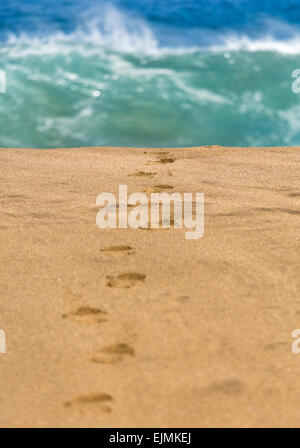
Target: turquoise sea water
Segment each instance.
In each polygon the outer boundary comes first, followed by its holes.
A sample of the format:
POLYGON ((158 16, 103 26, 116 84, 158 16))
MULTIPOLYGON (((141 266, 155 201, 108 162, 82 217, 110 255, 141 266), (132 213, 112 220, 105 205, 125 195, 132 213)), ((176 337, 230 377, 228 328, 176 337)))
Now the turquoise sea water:
POLYGON ((78 3, 75 9, 70 1, 57 2, 58 7, 41 8, 41 2, 24 7, 24 3, 15 0, 8 6, 0 8, 0 69, 5 70, 7 79, 6 94, 0 94, 0 147, 56 147, 112 145, 117 146, 192 146, 213 144, 243 146, 300 145, 300 96, 292 92, 292 71, 300 67, 300 34, 298 30, 298 2, 289 2, 295 9, 291 12, 261 9, 264 2, 257 3, 257 9, 246 8, 247 2, 205 2, 212 6, 207 12, 203 3, 169 1, 174 6, 168 10, 164 1, 133 2, 105 3, 101 1, 78 3))

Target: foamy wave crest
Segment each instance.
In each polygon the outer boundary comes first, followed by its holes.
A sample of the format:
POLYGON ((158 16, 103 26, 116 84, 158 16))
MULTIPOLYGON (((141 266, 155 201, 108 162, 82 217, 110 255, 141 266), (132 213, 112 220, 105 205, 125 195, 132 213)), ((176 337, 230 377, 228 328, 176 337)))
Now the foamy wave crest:
POLYGON ((31 54, 38 55, 43 53, 50 54, 60 53, 65 54, 71 51, 86 52, 90 55, 96 49, 100 49, 126 53, 156 53, 160 47, 156 38, 148 23, 144 20, 138 17, 133 17, 111 5, 106 5, 100 13, 91 14, 91 12, 83 18, 83 24, 77 27, 75 31, 68 34, 60 32, 44 36, 32 36, 24 34, 18 35, 10 35, 7 40, 6 44, 11 48, 15 48, 15 56, 27 55, 31 54), (87 44, 91 45, 87 49, 87 44), (18 52, 18 49, 23 51, 18 52))
POLYGON ((233 51, 262 52, 262 51, 275 52, 288 55, 293 55, 300 54, 300 35, 297 35, 290 39, 284 40, 278 40, 271 36, 267 36, 263 38, 259 39, 252 39, 246 36, 230 35, 232 36, 224 37, 224 43, 220 45, 214 45, 210 47, 210 50, 217 52, 233 51))
POLYGON ((100 10, 90 10, 82 18, 81 23, 74 32, 68 34, 61 32, 43 36, 19 35, 10 35, 0 52, 10 51, 12 57, 19 57, 31 55, 56 54, 66 55, 72 52, 77 52, 86 57, 102 51, 112 51, 122 53, 152 55, 157 56, 169 54, 182 54, 198 52, 235 52, 239 51, 254 52, 270 51, 288 55, 300 54, 300 32, 297 27, 277 22, 266 25, 266 34, 256 39, 245 34, 239 34, 228 31, 215 31, 203 29, 195 29, 190 33, 184 33, 182 29, 175 30, 171 29, 169 35, 165 29, 162 33, 158 27, 154 28, 146 20, 128 13, 111 5, 107 4, 100 10), (277 38, 278 29, 285 38, 277 38))
POLYGON ((299 26, 289 24, 277 19, 269 18, 265 18, 262 22, 260 31, 257 32, 255 37, 248 35, 247 32, 239 33, 227 31, 220 37, 219 42, 211 45, 211 49, 218 52, 229 51, 264 52, 262 51, 273 52, 289 55, 295 55, 300 53, 300 31, 299 26))
POLYGON ((158 47, 158 42, 149 24, 144 20, 140 18, 131 16, 113 6, 107 6, 105 10, 101 15, 87 21, 88 25, 82 30, 78 30, 73 37, 78 37, 83 39, 87 42, 117 51, 124 52, 140 52, 157 51, 158 47))

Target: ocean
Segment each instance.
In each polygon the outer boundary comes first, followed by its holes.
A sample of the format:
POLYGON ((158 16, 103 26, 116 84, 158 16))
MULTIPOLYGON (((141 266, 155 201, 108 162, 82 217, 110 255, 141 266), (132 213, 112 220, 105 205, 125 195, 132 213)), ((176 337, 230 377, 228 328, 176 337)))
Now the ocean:
POLYGON ((28 2, 20 0, 0 0, 0 69, 6 72, 6 94, 0 94, 0 147, 25 147, 130 146, 175 147, 209 145, 240 146, 300 145, 300 88, 295 88, 299 74, 295 70, 300 69, 300 0, 110 0, 32 0, 28 2))

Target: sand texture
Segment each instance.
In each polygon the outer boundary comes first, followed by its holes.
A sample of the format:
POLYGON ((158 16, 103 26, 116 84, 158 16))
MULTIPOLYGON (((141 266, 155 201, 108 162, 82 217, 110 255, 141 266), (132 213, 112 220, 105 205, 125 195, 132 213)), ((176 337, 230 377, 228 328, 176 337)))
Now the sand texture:
POLYGON ((0 427, 207 427, 222 426, 239 427, 300 426, 300 356, 291 352, 291 332, 300 326, 300 148, 224 148, 216 146, 182 149, 82 148, 48 150, 0 149, 0 326, 7 334, 7 354, 0 354, 0 427), (200 240, 185 240, 185 229, 99 229, 96 224, 96 197, 103 192, 118 193, 118 184, 127 184, 129 193, 147 191, 199 192, 205 194, 205 234, 200 240))

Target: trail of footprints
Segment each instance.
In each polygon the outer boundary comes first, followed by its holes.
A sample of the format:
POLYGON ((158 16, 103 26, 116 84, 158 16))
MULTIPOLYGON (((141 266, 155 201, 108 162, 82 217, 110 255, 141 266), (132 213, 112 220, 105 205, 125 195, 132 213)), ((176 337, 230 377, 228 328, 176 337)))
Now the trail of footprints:
MULTIPOLYGON (((111 406, 114 400, 112 396, 106 393, 101 392, 99 393, 93 393, 79 396, 70 401, 64 403, 64 408, 72 408, 83 414, 90 414, 109 413, 112 411, 111 406)), ((114 345, 105 346, 97 352, 91 356, 90 361, 94 363, 105 364, 115 364, 123 361, 127 357, 134 357, 134 351, 132 347, 125 343, 119 343, 114 345)))
MULTIPOLYGON (((76 410, 83 414, 91 414, 108 413, 112 412, 113 397, 106 393, 101 392, 82 395, 64 403, 64 407, 76 410)), ((134 350, 128 343, 121 342, 111 345, 104 346, 89 357, 89 359, 92 363, 106 365, 111 365, 119 363, 127 359, 135 356, 134 350)), ((108 313, 106 311, 88 306, 82 306, 62 316, 64 319, 68 319, 79 324, 101 324, 107 322, 108 313)), ((139 283, 143 283, 146 279, 146 275, 135 272, 127 272, 116 276, 108 275, 106 278, 106 286, 113 288, 130 288, 139 283)), ((117 245, 115 246, 108 246, 101 249, 102 253, 109 256, 127 256, 135 254, 134 248, 128 245, 117 245)))
MULTIPOLYGON (((64 403, 64 407, 74 409, 83 414, 89 414, 110 413, 112 410, 113 397, 109 394, 102 392, 77 396, 71 400, 64 403)), ((93 363, 105 365, 113 365, 135 356, 135 351, 130 345, 124 342, 120 342, 113 345, 104 346, 90 356, 89 360, 93 363)), ((88 306, 82 306, 63 315, 63 319, 68 319, 78 324, 101 324, 107 322, 108 312, 88 306)), ((134 287, 136 285, 144 283, 146 275, 136 272, 127 272, 117 275, 107 275, 105 281, 106 286, 110 288, 122 288, 126 289, 134 287)), ((116 245, 102 248, 101 253, 106 256, 129 256, 135 254, 134 248, 128 245, 116 245)), ((159 158, 155 161, 149 161, 146 165, 163 164, 167 164, 175 162, 175 158, 169 157, 167 152, 156 152, 155 155, 159 158)), ((156 192, 160 192, 173 189, 170 185, 159 184, 151 187, 147 187, 144 191, 147 193, 156 192)), ((152 178, 158 174, 155 172, 138 171, 134 173, 128 176, 152 178)))
MULTIPOLYGON (((107 414, 112 412, 112 407, 114 400, 110 394, 103 392, 99 392, 78 396, 71 400, 64 403, 64 407, 76 410, 83 414, 107 414)), ((130 345, 124 342, 120 342, 112 345, 103 346, 89 357, 89 361, 96 364, 105 365, 113 365, 122 362, 135 356, 135 351, 130 345)), ((107 312, 99 309, 87 306, 83 306, 62 316, 65 319, 69 319, 79 324, 101 324, 107 322, 107 312)), ((107 275, 105 281, 106 286, 110 288, 123 288, 127 289, 139 284, 143 284, 146 278, 146 275, 136 272, 127 272, 117 275, 107 275)), ((204 389, 204 396, 208 393, 220 393, 228 395, 236 395, 243 392, 243 384, 234 379, 229 379, 211 385, 204 389)), ((134 248, 128 245, 116 245, 102 248, 101 253, 105 256, 130 256, 135 254, 134 248)), ((147 162, 147 165, 167 164, 174 163, 176 160, 165 152, 155 152, 156 160, 147 162)), ((174 188, 170 185, 162 184, 147 187, 143 192, 150 193, 155 192, 170 191, 174 188)), ((158 173, 142 171, 138 171, 134 173, 128 175, 136 177, 154 178, 158 173)), ((300 196, 300 193, 290 193, 290 196, 296 197, 300 196)), ((171 226, 173 219, 171 215, 171 226)), ((169 171, 168 175, 173 175, 169 171)))

